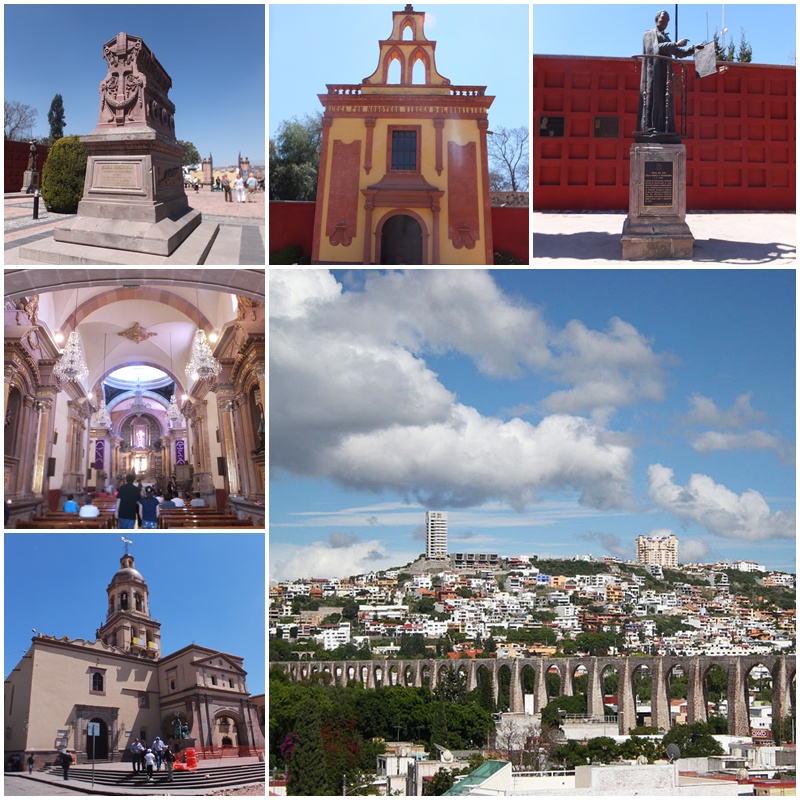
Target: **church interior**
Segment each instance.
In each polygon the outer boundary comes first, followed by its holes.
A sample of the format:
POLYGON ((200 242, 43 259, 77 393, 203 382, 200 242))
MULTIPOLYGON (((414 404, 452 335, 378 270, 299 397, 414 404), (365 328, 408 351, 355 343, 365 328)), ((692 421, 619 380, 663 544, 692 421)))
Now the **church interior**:
POLYGON ((4 492, 6 529, 118 528, 116 493, 131 474, 143 494, 151 487, 156 496, 177 496, 179 507, 159 509, 157 528, 265 528, 265 275, 263 269, 58 269, 4 269, 4 492), (82 516, 86 504, 98 507, 99 516, 82 516), (72 510, 68 502, 77 503, 81 515, 72 510))

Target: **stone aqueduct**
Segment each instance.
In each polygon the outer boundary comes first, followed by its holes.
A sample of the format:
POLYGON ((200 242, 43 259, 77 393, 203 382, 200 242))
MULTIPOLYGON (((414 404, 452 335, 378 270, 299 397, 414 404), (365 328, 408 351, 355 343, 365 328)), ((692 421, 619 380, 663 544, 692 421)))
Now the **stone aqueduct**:
POLYGON ((510 673, 510 712, 523 712, 523 681, 526 669, 533 669, 534 712, 538 713, 549 702, 544 678, 551 669, 556 669, 560 677, 560 695, 572 695, 575 674, 582 666, 588 678, 587 701, 588 715, 603 716, 602 676, 608 670, 615 670, 619 676, 618 717, 620 734, 626 734, 636 726, 636 709, 634 693, 634 674, 644 667, 652 677, 652 725, 667 730, 672 726, 668 686, 671 671, 678 666, 687 677, 687 715, 689 723, 707 721, 704 679, 709 669, 716 664, 728 674, 728 732, 734 735, 748 736, 750 731, 747 697, 748 675, 758 665, 765 667, 772 677, 773 719, 782 719, 790 714, 792 704, 791 687, 796 671, 794 654, 722 657, 699 656, 691 657, 627 657, 541 658, 461 660, 389 660, 385 661, 277 662, 293 681, 323 681, 342 686, 354 680, 369 688, 392 685, 435 688, 444 671, 453 670, 464 673, 468 692, 478 685, 478 669, 488 669, 495 698, 498 697, 502 669, 510 673))

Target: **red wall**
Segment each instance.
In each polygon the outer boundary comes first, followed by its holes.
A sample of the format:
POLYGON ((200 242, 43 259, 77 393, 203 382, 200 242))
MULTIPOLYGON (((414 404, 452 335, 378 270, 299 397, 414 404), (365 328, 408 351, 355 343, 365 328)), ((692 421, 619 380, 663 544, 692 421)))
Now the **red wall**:
MULTIPOLYGON (((315 202, 287 201, 270 201, 269 206, 269 253, 275 253, 287 246, 300 245, 305 253, 310 253, 313 237, 315 202)), ((529 251, 529 212, 527 208, 509 207, 492 207, 491 213, 494 249, 514 255, 527 263, 529 251)))
MULTIPOLYGON (((696 79, 693 62, 687 58, 687 157, 687 209, 790 210, 795 209, 795 113, 796 71, 793 67, 730 63, 725 73, 696 79)), ((637 123, 640 72, 637 59, 560 56, 534 56, 533 210, 565 209, 622 210, 628 209, 629 175, 629 153, 637 123), (619 119, 619 135, 608 139, 594 135, 598 116, 619 119), (564 127, 562 137, 552 124, 562 118, 564 127)), ((680 128, 680 117, 676 116, 676 127, 680 128)))
MULTIPOLYGON (((24 173, 27 167, 30 148, 30 142, 23 142, 4 140, 4 193, 18 193, 23 185, 24 173)), ((41 173, 49 152, 49 146, 37 144, 38 161, 37 165, 41 180, 41 173)))
POLYGON ((527 264, 529 260, 529 229, 530 213, 528 207, 491 207, 493 242, 495 251, 509 253, 527 264))

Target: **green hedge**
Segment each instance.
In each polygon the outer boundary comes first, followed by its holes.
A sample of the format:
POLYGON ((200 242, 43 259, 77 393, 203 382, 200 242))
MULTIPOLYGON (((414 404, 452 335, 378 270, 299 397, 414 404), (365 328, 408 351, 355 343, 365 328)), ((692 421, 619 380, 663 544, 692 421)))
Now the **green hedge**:
POLYGON ((79 202, 83 195, 87 158, 86 150, 77 136, 69 136, 58 140, 51 148, 43 169, 41 195, 49 212, 71 214, 76 213, 79 202))

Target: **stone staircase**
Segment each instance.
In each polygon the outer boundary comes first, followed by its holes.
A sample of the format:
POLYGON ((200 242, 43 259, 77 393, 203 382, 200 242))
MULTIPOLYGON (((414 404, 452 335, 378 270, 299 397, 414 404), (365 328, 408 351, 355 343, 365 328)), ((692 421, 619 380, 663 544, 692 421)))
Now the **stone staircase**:
MULTIPOLYGON (((210 766, 208 762, 200 761, 196 771, 174 770, 173 782, 168 784, 166 770, 153 771, 153 781, 147 781, 145 773, 133 773, 129 764, 117 769, 101 768, 94 771, 94 786, 105 786, 123 789, 145 789, 149 792, 155 790, 164 793, 167 787, 177 790, 187 790, 196 789, 201 795, 215 789, 257 783, 266 783, 266 768, 263 762, 237 765, 228 763, 222 766, 210 766)), ((69 782, 78 781, 92 783, 92 765, 75 765, 69 769, 69 782)), ((58 778, 63 774, 61 768, 53 766, 48 770, 48 774, 58 778)))

